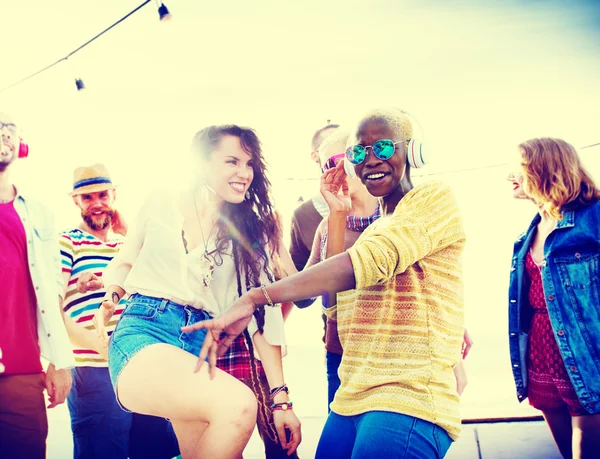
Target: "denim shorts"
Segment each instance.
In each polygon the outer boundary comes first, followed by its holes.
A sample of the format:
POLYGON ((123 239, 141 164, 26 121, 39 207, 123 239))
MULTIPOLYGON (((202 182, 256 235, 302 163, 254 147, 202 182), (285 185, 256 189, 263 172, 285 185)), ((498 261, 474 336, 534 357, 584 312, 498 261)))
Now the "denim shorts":
POLYGON ((197 356, 200 352, 207 330, 200 330, 189 333, 182 333, 181 327, 194 324, 211 318, 209 314, 202 310, 189 306, 180 305, 169 300, 135 294, 130 297, 129 303, 122 314, 111 337, 108 350, 110 378, 116 393, 117 384, 120 374, 131 358, 141 350, 148 346, 155 344, 169 344, 197 356))

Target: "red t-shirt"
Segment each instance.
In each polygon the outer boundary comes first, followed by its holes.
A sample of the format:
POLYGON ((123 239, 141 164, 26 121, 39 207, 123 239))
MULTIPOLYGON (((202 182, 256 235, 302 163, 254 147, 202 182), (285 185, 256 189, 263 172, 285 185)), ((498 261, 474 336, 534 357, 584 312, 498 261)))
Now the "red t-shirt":
POLYGON ((4 375, 13 374, 27 374, 38 373, 42 371, 37 331, 37 301, 29 270, 27 248, 26 233, 20 218, 12 203, 0 204, 0 348, 2 352, 2 362, 5 367, 4 375))

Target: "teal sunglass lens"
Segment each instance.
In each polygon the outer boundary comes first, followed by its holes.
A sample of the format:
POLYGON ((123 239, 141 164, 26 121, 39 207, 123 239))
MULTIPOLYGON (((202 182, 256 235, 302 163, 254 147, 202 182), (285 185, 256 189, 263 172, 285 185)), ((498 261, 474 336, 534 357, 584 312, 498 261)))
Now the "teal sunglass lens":
POLYGON ((387 160, 393 156, 395 149, 394 143, 390 140, 380 140, 375 142, 373 146, 373 151, 375 155, 379 158, 383 160, 387 160))
POLYGON ((359 145, 354 146, 349 148, 346 152, 346 157, 352 164, 356 165, 361 163, 364 161, 366 154, 365 148, 359 145))

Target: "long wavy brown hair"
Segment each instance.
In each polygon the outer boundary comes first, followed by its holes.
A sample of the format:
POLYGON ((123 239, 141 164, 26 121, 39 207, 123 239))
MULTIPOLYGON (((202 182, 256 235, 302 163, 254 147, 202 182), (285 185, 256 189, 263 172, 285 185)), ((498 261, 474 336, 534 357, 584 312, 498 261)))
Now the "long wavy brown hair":
POLYGON ((564 211, 576 209, 591 205, 600 199, 600 190, 590 175, 584 167, 578 154, 574 147, 562 139, 552 138, 536 138, 523 142, 519 146, 522 156, 522 166, 525 179, 524 192, 553 217, 560 220, 564 211))
MULTIPOLYGON (((224 202, 220 211, 217 239, 217 248, 221 251, 226 250, 231 240, 233 247, 233 257, 237 276, 238 292, 240 296, 246 291, 261 284, 260 277, 264 272, 270 282, 274 281, 277 268, 272 261, 274 254, 278 254, 282 231, 280 222, 274 209, 271 196, 271 184, 266 174, 266 165, 262 151, 261 143, 255 131, 249 128, 235 125, 214 125, 205 128, 196 133, 192 142, 192 151, 207 159, 218 148, 223 137, 228 136, 238 137, 243 150, 252 157, 254 176, 246 198, 242 203, 236 204, 224 202)), ((262 334, 264 323, 264 307, 259 307, 255 313, 259 330, 262 334)))
MULTIPOLYGON (((217 249, 221 254, 227 250, 231 240, 239 296, 251 288, 259 286, 261 274, 265 273, 270 283, 281 277, 282 268, 279 263, 279 243, 282 233, 281 223, 274 209, 271 197, 271 184, 266 174, 266 165, 263 155, 260 141, 254 130, 236 125, 215 125, 204 128, 195 134, 192 143, 192 151, 206 159, 218 148, 223 137, 228 136, 239 137, 242 148, 252 157, 254 176, 246 198, 242 203, 236 204, 225 202, 220 210, 220 217, 218 222, 217 249)), ((268 428, 268 436, 276 443, 278 439, 268 402, 268 396, 261 386, 252 338, 246 329, 243 335, 249 354, 252 388, 258 400, 258 414, 268 428)), ((263 305, 254 312, 260 334, 262 333, 265 321, 265 311, 263 305)))

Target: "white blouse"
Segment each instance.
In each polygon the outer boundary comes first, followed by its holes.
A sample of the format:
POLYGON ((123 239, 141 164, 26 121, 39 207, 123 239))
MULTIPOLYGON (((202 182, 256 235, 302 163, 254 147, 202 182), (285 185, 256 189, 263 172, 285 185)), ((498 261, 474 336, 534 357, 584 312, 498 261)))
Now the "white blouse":
MULTIPOLYGON (((204 310, 214 317, 218 316, 228 310, 238 298, 236 271, 230 246, 228 252, 222 255, 223 264, 215 267, 209 287, 205 286, 202 279, 201 264, 205 246, 198 246, 187 254, 184 245, 182 237, 183 216, 180 211, 183 194, 167 190, 156 190, 151 192, 142 207, 135 222, 130 226, 125 242, 118 253, 108 266, 103 275, 105 286, 118 285, 129 294, 137 293, 148 296, 167 299, 183 305, 188 305, 204 310)), ((282 346, 282 355, 285 355, 285 342, 284 325, 281 308, 278 304, 274 307, 265 307, 264 338, 272 345, 282 346)), ((253 317, 247 329, 252 337, 259 329, 253 317)), ((215 238, 209 242, 208 251, 215 249, 215 238)), ((261 281, 267 283, 266 275, 262 272, 261 281)))

